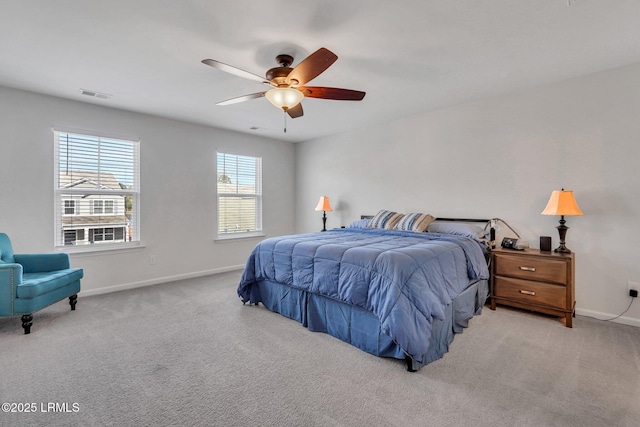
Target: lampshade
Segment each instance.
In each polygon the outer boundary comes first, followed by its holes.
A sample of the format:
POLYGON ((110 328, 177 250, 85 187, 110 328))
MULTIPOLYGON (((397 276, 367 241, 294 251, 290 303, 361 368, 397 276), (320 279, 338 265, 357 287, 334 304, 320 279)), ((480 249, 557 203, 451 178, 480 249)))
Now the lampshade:
POLYGON ((332 212, 332 209, 330 205, 329 198, 325 196, 321 196, 319 201, 315 209, 317 211, 321 211, 332 212))
POLYGON ((304 97, 303 93, 297 89, 284 87, 282 88, 274 88, 266 92, 265 96, 269 101, 271 103, 278 108, 285 110, 289 109, 294 107, 300 103, 304 97))
POLYGON ((541 214, 546 215, 578 216, 584 215, 578 206, 573 194, 573 191, 561 189, 553 191, 547 205, 541 214))

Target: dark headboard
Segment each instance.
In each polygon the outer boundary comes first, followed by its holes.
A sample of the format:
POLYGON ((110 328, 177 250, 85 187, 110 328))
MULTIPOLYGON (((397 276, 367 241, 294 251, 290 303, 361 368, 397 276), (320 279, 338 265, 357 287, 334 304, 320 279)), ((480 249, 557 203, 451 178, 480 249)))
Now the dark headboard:
POLYGON ((490 228, 490 241, 494 244, 496 236, 496 231, 493 225, 493 219, 488 219, 466 218, 436 218, 436 220, 443 221, 466 222, 472 222, 489 224, 490 228))

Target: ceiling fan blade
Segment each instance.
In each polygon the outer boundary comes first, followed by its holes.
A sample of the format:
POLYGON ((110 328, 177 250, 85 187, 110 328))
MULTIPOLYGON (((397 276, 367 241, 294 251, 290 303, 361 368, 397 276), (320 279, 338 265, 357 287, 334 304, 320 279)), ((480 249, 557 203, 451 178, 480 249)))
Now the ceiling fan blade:
POLYGON ((215 60, 209 59, 205 59, 200 62, 223 71, 233 75, 255 81, 261 83, 266 84, 271 86, 273 84, 271 82, 262 77, 227 64, 215 60))
POLYGON ((304 87, 297 88, 303 93, 305 97, 338 100, 342 100, 359 101, 363 99, 366 94, 365 92, 347 89, 324 87, 316 87, 304 86, 304 87))
POLYGON ((216 105, 229 105, 254 99, 264 97, 266 92, 258 92, 260 93, 255 93, 242 96, 233 98, 216 103, 216 105))
POLYGON ((291 71, 287 77, 287 81, 294 87, 300 86, 310 81, 322 73, 338 59, 337 55, 325 48, 321 48, 310 55, 301 62, 291 71))
POLYGON ((295 118, 303 116, 303 110, 302 105, 303 104, 299 103, 297 105, 293 107, 286 110, 287 114, 292 118, 295 118))

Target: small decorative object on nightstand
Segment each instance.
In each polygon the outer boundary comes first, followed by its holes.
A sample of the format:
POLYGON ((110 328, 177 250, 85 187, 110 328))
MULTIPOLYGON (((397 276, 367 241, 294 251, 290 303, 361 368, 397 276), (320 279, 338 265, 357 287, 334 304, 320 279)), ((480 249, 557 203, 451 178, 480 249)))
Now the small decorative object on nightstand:
POLYGON ((571 253, 564 253, 544 252, 534 249, 528 249, 524 251, 514 251, 506 249, 496 249, 491 252, 491 309, 495 310, 498 304, 539 312, 564 318, 566 327, 572 328, 572 319, 575 310, 574 287, 575 255, 571 253))
POLYGON ((559 215, 562 217, 559 221, 560 225, 556 227, 559 232, 560 246, 554 250, 554 252, 565 253, 572 253, 565 245, 565 238, 568 228, 565 224, 564 216, 582 216, 583 214, 578 206, 573 194, 573 191, 561 189, 560 191, 553 191, 551 196, 547 205, 541 214, 546 215, 559 215))
POLYGON ((551 237, 549 236, 540 236, 540 250, 544 252, 550 252, 552 243, 551 242, 551 237))
POLYGON ((323 211, 323 218, 322 216, 323 224, 323 229, 320 231, 326 231, 326 212, 332 212, 332 209, 330 205, 329 198, 325 196, 321 196, 319 201, 315 209, 317 211, 323 211))

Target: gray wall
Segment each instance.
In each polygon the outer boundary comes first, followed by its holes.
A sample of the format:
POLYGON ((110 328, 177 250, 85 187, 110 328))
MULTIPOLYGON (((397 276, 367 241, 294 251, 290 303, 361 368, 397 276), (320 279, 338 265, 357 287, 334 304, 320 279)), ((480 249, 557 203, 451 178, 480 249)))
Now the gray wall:
MULTIPOLYGON (((558 246, 558 217, 540 215, 552 191, 562 188, 574 190, 577 201, 585 215, 581 217, 567 217, 567 246, 577 254, 576 295, 578 313, 604 318, 622 313, 630 302, 627 290, 627 281, 640 282, 640 188, 640 64, 605 72, 422 114, 383 124, 372 123, 369 128, 302 143, 297 146, 297 232, 318 231, 321 226, 320 214, 313 210, 321 194, 329 196, 335 211, 328 214, 328 228, 346 225, 361 214, 374 214, 381 209, 427 212, 437 216, 496 217, 504 219, 536 248, 541 235, 552 235, 554 246, 558 246)), ((636 302, 620 321, 640 326, 640 302, 636 302)), ((362 102, 376 102, 372 97, 362 102)))
POLYGON ((53 188, 53 128, 137 139, 141 140, 141 232, 143 249, 71 255, 72 265, 85 268, 82 296, 226 270, 243 266, 248 255, 259 239, 249 239, 227 242, 213 242, 216 228, 216 185, 215 150, 263 157, 264 230, 268 236, 294 233, 295 163, 295 148, 292 144, 166 119, 46 96, 0 87, 0 183, 0 230, 10 236, 16 253, 54 251, 53 188), (149 259, 153 254, 158 262, 150 266, 149 259))

